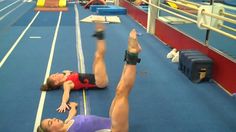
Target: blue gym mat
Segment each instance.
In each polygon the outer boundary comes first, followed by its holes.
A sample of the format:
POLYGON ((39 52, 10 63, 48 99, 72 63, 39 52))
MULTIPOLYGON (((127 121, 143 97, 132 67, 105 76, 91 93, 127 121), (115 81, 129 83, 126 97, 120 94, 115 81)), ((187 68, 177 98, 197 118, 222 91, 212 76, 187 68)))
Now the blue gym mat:
MULTIPOLYGON (((137 65, 137 77, 135 85, 130 96, 130 132, 154 132, 158 131, 165 132, 231 132, 235 131, 236 117, 234 113, 236 109, 235 100, 212 82, 207 82, 198 84, 194 84, 183 74, 178 69, 178 65, 172 63, 166 58, 166 54, 171 50, 155 37, 146 33, 145 29, 128 16, 122 15, 120 17, 122 24, 106 24, 106 34, 107 50, 105 59, 110 82, 107 89, 99 90, 86 90, 87 104, 87 114, 93 114, 108 117, 110 105, 115 93, 115 88, 119 81, 124 62, 123 61, 124 50, 127 48, 127 41, 129 32, 133 27, 137 30, 140 36, 138 38, 142 47, 142 52, 140 56, 142 59, 141 63, 137 65)), ((59 13, 55 12, 48 13, 44 12, 40 12, 30 28, 26 32, 15 48, 0 69, 0 108, 0 125, 0 131, 13 132, 32 132, 33 129, 41 93, 39 89, 44 80, 50 52, 56 27, 58 21, 59 13)), ((80 63, 77 59, 75 25, 75 19, 74 4, 68 4, 69 12, 63 12, 56 42, 53 60, 50 73, 60 72, 67 69, 77 71, 80 63)), ((2 27, 0 30, 0 62, 5 55, 32 19, 36 12, 25 3, 27 10, 23 12, 19 18, 14 15, 21 11, 17 9, 2 21, 0 21, 2 27), (1 23, 6 23, 4 28, 1 23)), ((86 72, 91 73, 95 47, 95 39, 91 36, 94 31, 95 25, 91 23, 80 23, 81 38, 86 72)), ((55 91, 47 92, 43 111, 42 118, 55 117, 65 119, 68 113, 60 114, 56 112, 61 100, 63 89, 55 91)), ((73 91, 71 95, 70 101, 75 101, 82 105, 82 91, 73 91)), ((82 6, 78 6, 80 20, 94 13, 89 10, 85 10, 82 6)), ((196 33, 200 39, 203 37, 201 33, 196 33)), ((194 29, 190 26, 185 28, 189 30, 194 29)), ((9 4, 13 1, 3 1, 9 4)), ((5 8, 0 3, 0 8, 5 8)), ((82 113, 78 107, 79 113, 82 113)))
POLYGON ((90 8, 91 11, 94 12, 95 12, 99 15, 125 15, 127 14, 127 10, 123 7, 112 5, 91 5, 90 8))

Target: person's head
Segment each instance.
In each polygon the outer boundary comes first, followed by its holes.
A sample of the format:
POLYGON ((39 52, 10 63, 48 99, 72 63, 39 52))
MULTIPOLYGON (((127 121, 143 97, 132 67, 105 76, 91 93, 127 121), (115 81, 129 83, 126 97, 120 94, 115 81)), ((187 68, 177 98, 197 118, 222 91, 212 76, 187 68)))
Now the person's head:
POLYGON ((64 74, 58 73, 54 73, 56 74, 51 74, 48 78, 45 85, 44 83, 41 87, 41 91, 49 91, 57 89, 61 88, 60 87, 63 83, 64 78, 64 74))
POLYGON ((37 132, 64 132, 65 128, 64 126, 64 122, 62 120, 55 118, 51 118, 53 119, 44 119, 40 124, 37 129, 37 132))

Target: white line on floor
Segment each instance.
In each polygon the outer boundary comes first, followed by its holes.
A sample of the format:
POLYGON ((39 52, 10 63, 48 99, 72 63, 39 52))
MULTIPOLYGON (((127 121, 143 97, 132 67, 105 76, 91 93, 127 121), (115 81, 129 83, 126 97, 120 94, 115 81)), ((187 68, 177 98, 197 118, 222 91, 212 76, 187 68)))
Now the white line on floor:
POLYGON ((14 49, 18 44, 25 34, 32 24, 37 17, 40 12, 37 12, 36 14, 29 24, 21 34, 10 49, 1 61, 0 64, 0 68, 1 68, 7 59, 10 55, 14 49))
MULTIPOLYGON (((59 27, 61 20, 62 12, 60 12, 58 19, 58 20, 55 31, 54 37, 52 43, 50 54, 47 67, 45 76, 44 81, 43 83, 45 84, 50 74, 51 66, 53 58, 55 46, 56 42, 59 29, 59 27)), ((32 132, 37 132, 37 128, 40 124, 42 116, 44 105, 45 100, 46 96, 46 91, 42 91, 41 94, 39 103, 37 112, 34 126, 34 131, 32 132)))

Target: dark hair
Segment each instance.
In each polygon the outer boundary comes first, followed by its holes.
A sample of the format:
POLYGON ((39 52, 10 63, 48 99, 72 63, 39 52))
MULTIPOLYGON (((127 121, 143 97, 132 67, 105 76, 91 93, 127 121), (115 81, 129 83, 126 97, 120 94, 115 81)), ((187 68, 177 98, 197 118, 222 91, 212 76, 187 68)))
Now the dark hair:
POLYGON ((49 78, 48 77, 46 84, 41 85, 40 91, 41 90, 42 91, 48 91, 55 90, 60 88, 60 86, 55 85, 54 81, 49 78))

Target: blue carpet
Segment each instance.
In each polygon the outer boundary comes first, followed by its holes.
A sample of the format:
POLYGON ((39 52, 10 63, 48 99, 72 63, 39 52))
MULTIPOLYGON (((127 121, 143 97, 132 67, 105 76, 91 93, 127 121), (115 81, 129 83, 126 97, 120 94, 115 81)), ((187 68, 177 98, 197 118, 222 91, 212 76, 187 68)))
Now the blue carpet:
MULTIPOLYGON (((7 28, 13 25, 19 20, 17 19, 21 19, 22 17, 26 20, 25 24, 26 23, 28 19, 32 19, 31 15, 29 14, 27 15, 29 16, 24 16, 28 11, 32 10, 32 9, 34 5, 31 3, 24 3, 23 5, 16 9, 12 12, 3 18, 0 22, 0 29, 1 31, 5 29, 3 28, 7 28)), ((16 8, 14 7, 18 5, 19 4, 15 4, 17 5, 11 6, 11 8, 7 8, 7 9, 3 11, 6 13, 2 13, 0 16, 1 17, 2 17, 7 13, 12 10, 12 8, 16 8)), ((31 11, 31 14, 35 13, 32 11, 31 11)), ((21 26, 25 26, 27 25, 23 25, 21 26)), ((18 3, 21 4, 21 3, 22 2, 18 3)))
POLYGON ((68 9, 70 9, 66 12, 63 12, 63 19, 61 21, 61 26, 70 26, 74 27, 75 25, 75 20, 74 16, 75 18, 74 5, 70 4, 68 4, 68 9))
POLYGON ((23 8, 26 9, 24 8, 28 9, 24 12, 25 13, 21 15, 13 25, 14 26, 27 26, 31 21, 36 14, 38 12, 34 12, 34 6, 32 5, 31 4, 28 8, 24 6, 23 8))
POLYGON ((2 32, 0 34, 0 43, 1 41, 0 49, 1 53, 0 51, 0 60, 4 59, 3 58, 15 42, 18 38, 24 29, 24 27, 7 27, 9 28, 5 28, 5 30, 1 30, 2 32))
MULTIPOLYGON (((137 79, 130 97, 130 132, 153 132, 157 131, 166 132, 235 132, 236 116, 234 113, 236 109, 235 100, 227 94, 212 82, 194 84, 178 70, 177 64, 173 64, 166 58, 166 54, 170 51, 169 47, 165 46, 157 39, 151 35, 147 34, 145 30, 128 16, 120 16, 122 24, 106 24, 106 40, 107 44, 106 63, 110 82, 107 89, 99 90, 87 90, 86 94, 89 100, 90 114, 98 115, 108 117, 110 105, 115 93, 115 89, 120 77, 124 62, 123 61, 124 50, 127 46, 128 33, 132 28, 136 28, 139 33, 139 40, 142 46, 143 51, 140 55, 142 62, 137 65, 137 79)), ((40 95, 39 88, 43 82, 46 70, 50 50, 59 13, 43 13, 41 12, 36 20, 26 33, 18 45, 0 70, 0 109, 1 116, 0 123, 0 131, 13 132, 32 132, 39 101, 40 95), (32 36, 40 36, 41 38, 35 39, 29 38, 32 36)), ((74 22, 75 22, 73 5, 69 5, 69 12, 62 14, 62 19, 58 34, 53 61, 51 69, 51 73, 59 72, 66 69, 78 71, 76 52, 75 31, 74 22)), ((30 20, 34 13, 25 11, 20 17, 9 17, 9 20, 4 19, 5 27, 1 28, 0 33, 0 58, 3 57, 18 37, 30 20)), ((90 23, 80 23, 82 44, 86 68, 86 72, 91 73, 95 47, 95 39, 90 36, 94 31, 95 24, 90 23)), ((56 112, 61 100, 63 89, 55 91, 48 92, 46 97, 44 109, 42 118, 51 117, 57 117, 65 119, 67 114, 60 114, 56 112)), ((81 91, 76 91, 71 93, 71 101, 80 102, 82 96, 81 91)), ((80 20, 92 14, 89 10, 85 10, 79 5, 80 20)), ((191 25, 182 28, 193 33, 191 25)), ((194 34, 201 39, 205 34, 199 33, 194 34)), ((215 37, 214 32, 211 35, 215 37)), ((230 44, 230 40, 226 40, 230 44)))
POLYGON ((40 12, 39 16, 37 16, 41 18, 36 19, 36 20, 33 24, 32 26, 39 27, 55 26, 56 26, 59 14, 59 12, 40 12))
MULTIPOLYGON (((10 56, 3 66, 0 71, 0 79, 1 83, 0 96, 0 106, 5 109, 0 109, 1 117, 0 123, 1 121, 0 131, 4 131, 13 132, 17 130, 22 131, 32 131, 33 127, 33 124, 35 117, 40 95, 39 89, 41 82, 43 75, 45 71, 46 60, 48 56, 48 52, 44 51, 51 46, 46 43, 38 43, 33 39, 29 39, 29 37, 24 37, 14 51, 10 56), (15 123, 19 121, 21 123, 15 123), (11 125, 14 124, 14 127, 11 125)), ((47 28, 48 32, 51 29, 47 28)), ((37 29, 38 32, 42 29, 37 29)), ((33 31, 30 32, 33 33, 33 31)))
MULTIPOLYGON (((51 69, 51 73, 63 72, 61 71, 66 70, 78 71, 77 61, 76 54, 76 45, 75 32, 75 28, 73 27, 68 27, 68 22, 73 22, 75 21, 73 16, 68 17, 68 13, 63 13, 62 16, 62 20, 60 25, 61 25, 59 29, 58 36, 55 48, 53 61, 52 64, 51 69)), ((56 110, 60 105, 63 93, 63 89, 62 89, 54 91, 48 92, 47 93, 47 94, 45 102, 44 110, 42 118, 55 117, 63 119, 66 119, 67 115, 68 114, 60 114, 56 112, 56 110)), ((79 101, 80 96, 81 96, 79 91, 73 91, 75 92, 71 92, 71 96, 70 101, 80 102, 79 101)), ((69 9, 73 11, 73 7, 69 9)))

